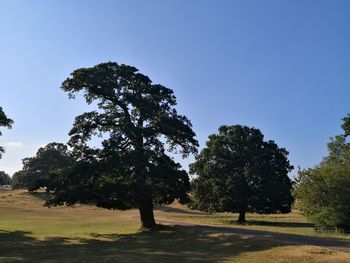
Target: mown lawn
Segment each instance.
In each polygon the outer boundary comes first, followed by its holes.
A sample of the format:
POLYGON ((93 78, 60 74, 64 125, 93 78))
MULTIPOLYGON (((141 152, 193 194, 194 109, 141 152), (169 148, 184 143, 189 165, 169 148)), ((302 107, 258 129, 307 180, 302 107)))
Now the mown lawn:
MULTIPOLYGON (((137 211, 133 210, 124 212, 104 210, 88 206, 46 208, 42 206, 46 194, 31 195, 23 191, 0 190, 0 262, 7 262, 254 262, 350 262, 349 254, 311 246, 294 246, 283 243, 255 239, 250 236, 240 236, 216 232, 214 227, 206 230, 198 226, 162 226, 158 231, 150 232, 138 232, 139 220, 137 211)), ((198 216, 195 212, 176 206, 172 206, 159 209, 155 214, 159 217, 166 217, 170 218, 192 216, 198 216)), ((192 218, 186 220, 198 220, 192 218)))

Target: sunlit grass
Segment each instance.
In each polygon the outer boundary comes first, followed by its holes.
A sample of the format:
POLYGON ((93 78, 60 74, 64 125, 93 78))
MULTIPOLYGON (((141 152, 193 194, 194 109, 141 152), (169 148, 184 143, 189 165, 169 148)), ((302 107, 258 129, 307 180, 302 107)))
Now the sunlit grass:
POLYGON ((48 208, 43 206, 44 202, 41 198, 44 193, 40 193, 37 197, 22 191, 3 191, 0 194, 0 229, 5 229, 8 231, 23 231, 32 233, 31 235, 37 238, 58 237, 73 238, 77 237, 84 238, 89 238, 90 233, 121 233, 125 234, 129 233, 133 233, 138 230, 139 226, 138 218, 132 218, 128 220, 123 219, 125 212, 101 209, 89 206, 63 207, 56 207, 48 208))
POLYGON ((252 213, 246 213, 246 225, 237 224, 238 214, 234 213, 216 213, 210 214, 193 211, 183 206, 176 205, 182 209, 181 210, 173 209, 170 207, 166 208, 167 213, 162 213, 162 207, 158 213, 162 217, 171 220, 177 220, 194 223, 198 223, 214 225, 227 226, 239 228, 268 231, 280 233, 296 234, 300 235, 336 238, 342 238, 350 239, 350 234, 318 232, 314 232, 315 225, 307 220, 297 210, 287 214, 278 214, 264 215, 252 213))

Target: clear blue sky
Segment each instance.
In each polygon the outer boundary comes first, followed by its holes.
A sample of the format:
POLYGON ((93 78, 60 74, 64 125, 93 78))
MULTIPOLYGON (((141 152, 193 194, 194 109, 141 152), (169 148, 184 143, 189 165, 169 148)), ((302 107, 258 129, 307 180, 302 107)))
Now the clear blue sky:
MULTIPOLYGON (((178 99, 178 110, 190 117, 202 148, 209 134, 216 132, 221 124, 242 124, 260 128, 268 140, 272 139, 290 151, 290 160, 294 166, 309 167, 318 163, 326 153, 326 144, 330 137, 340 133, 341 118, 350 112, 350 1, 329 0, 241 1, 168 0, 150 1, 143 0, 105 1, 60 1, 0 0, 0 104, 15 122, 12 130, 4 130, 0 145, 5 145, 7 151, 0 163, 0 169, 12 173, 21 168, 21 159, 34 154, 39 147, 52 141, 67 142, 67 134, 72 125, 75 116, 88 109, 82 101, 71 101, 59 88, 61 82, 76 68, 91 66, 108 60, 135 66, 154 81, 173 89, 178 99)), ((181 162, 186 167, 193 158, 181 162)))

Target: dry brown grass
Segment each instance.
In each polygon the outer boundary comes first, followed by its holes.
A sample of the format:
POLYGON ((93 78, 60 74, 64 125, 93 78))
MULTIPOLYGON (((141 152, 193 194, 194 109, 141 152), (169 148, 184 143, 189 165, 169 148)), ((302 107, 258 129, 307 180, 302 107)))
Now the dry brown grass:
MULTIPOLYGON (((270 263, 300 262, 306 263, 310 262, 329 263, 333 262, 342 263, 346 263, 350 262, 350 258, 349 253, 340 252, 332 250, 317 247, 313 246, 286 246, 284 247, 279 247, 253 253, 245 253, 241 254, 238 262, 257 263, 263 262, 270 263)), ((227 261, 230 262, 230 260, 227 261)))

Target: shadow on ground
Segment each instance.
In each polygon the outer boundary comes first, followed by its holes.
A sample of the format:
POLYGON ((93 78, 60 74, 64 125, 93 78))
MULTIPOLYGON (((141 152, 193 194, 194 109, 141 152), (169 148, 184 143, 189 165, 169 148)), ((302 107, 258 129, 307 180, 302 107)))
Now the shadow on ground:
POLYGON ((31 232, 11 231, 0 231, 0 262, 14 262, 19 261, 34 262, 124 262, 216 262, 224 259, 228 257, 232 258, 244 252, 249 252, 260 251, 276 247, 283 246, 283 244, 266 240, 262 240, 256 241, 255 238, 239 236, 232 234, 219 234, 215 228, 209 227, 205 228, 197 226, 162 226, 159 230, 152 232, 141 232, 133 234, 120 235, 116 234, 109 235, 91 234, 91 239, 49 238, 45 240, 39 240, 33 237, 31 232))
MULTIPOLYGON (((297 228, 304 227, 312 227, 316 226, 312 223, 302 222, 280 222, 282 221, 276 222, 271 221, 255 220, 246 220, 248 221, 244 224, 246 225, 257 226, 263 226, 282 227, 293 228, 293 227, 297 228)), ((227 222, 230 224, 238 224, 237 221, 231 220, 227 222)))

